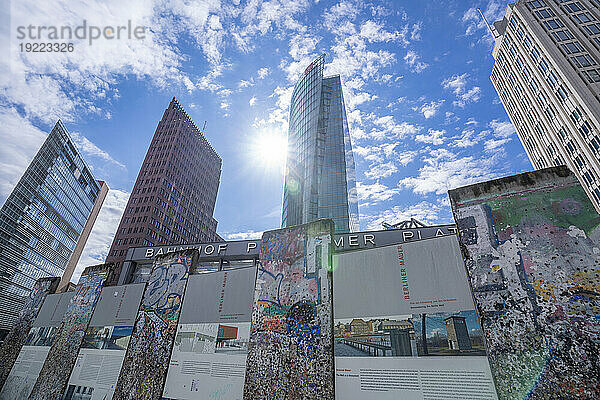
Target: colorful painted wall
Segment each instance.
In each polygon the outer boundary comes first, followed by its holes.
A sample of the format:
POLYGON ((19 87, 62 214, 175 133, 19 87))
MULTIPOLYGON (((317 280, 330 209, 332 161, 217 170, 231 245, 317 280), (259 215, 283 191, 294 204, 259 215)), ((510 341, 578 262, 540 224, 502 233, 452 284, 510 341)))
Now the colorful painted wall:
POLYGON ((60 399, 67 384, 72 369, 76 361, 80 346, 97 301, 104 283, 111 275, 113 271, 113 264, 105 264, 96 266, 88 267, 83 271, 73 297, 65 314, 58 332, 46 359, 30 396, 30 400, 37 400, 60 399))
POLYGON ((333 221, 319 221, 305 225, 263 233, 258 272, 255 288, 254 303, 243 399, 333 399, 332 299, 331 294, 330 253, 333 228, 333 221))
POLYGON ((43 278, 37 280, 29 295, 28 300, 20 314, 15 324, 4 341, 0 350, 0 388, 1 390, 26 340, 35 319, 47 295, 55 292, 61 278, 53 277, 43 278))
POLYGON ((161 399, 172 349, 177 329, 180 312, 189 274, 198 256, 198 251, 194 249, 167 254, 155 260, 150 278, 147 284, 135 324, 113 398, 117 400, 128 399, 161 399))
POLYGON ((600 399, 600 218, 576 179, 564 166, 509 177, 453 190, 449 192, 471 287, 480 315, 499 399, 600 399))

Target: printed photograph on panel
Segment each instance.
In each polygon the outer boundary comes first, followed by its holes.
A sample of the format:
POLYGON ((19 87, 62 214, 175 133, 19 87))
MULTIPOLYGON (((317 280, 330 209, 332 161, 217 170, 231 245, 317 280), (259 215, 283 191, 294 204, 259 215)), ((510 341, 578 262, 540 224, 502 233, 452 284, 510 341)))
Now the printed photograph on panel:
POLYGON ((412 318, 415 332, 418 356, 485 356, 486 353, 481 329, 475 309, 451 313, 432 313, 414 314, 412 318))
POLYGON ((180 330, 175 337, 174 348, 173 350, 177 352, 191 352, 199 354, 211 354, 215 352, 216 339, 219 325, 216 323, 207 323, 205 324, 198 324, 180 325, 180 330))
POLYGON ((34 346, 52 346, 56 333, 60 327, 33 327, 30 331, 26 340, 25 345, 34 346))
POLYGON ((93 400, 94 387, 90 387, 75 385, 69 385, 65 394, 62 400, 93 400))
POLYGON ((390 316, 369 317, 346 319, 336 319, 334 323, 334 347, 335 357, 384 357, 417 356, 415 333, 411 315, 390 316))
POLYGON ((117 350, 126 350, 130 340, 133 328, 133 326, 93 326, 88 328, 84 337, 82 345, 82 348, 117 350))
POLYGON ((250 331, 250 323, 235 323, 219 324, 216 341, 215 353, 233 355, 240 355, 248 353, 248 347, 250 331))

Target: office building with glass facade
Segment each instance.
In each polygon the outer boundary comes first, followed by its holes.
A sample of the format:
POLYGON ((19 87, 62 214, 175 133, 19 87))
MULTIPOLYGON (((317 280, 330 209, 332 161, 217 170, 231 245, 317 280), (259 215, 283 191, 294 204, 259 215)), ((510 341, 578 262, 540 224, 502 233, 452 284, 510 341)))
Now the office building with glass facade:
POLYGON ((340 75, 323 77, 325 55, 321 55, 307 67, 294 89, 291 100, 289 119, 288 142, 288 150, 282 212, 282 227, 292 226, 306 223, 322 218, 330 218, 335 222, 335 232, 353 232, 359 229, 355 171, 352 149, 344 103, 340 75))
MULTIPOLYGON (((30 291, 37 279, 50 276, 60 277, 64 275, 68 264, 76 264, 89 233, 83 232, 89 221, 94 221, 106 194, 107 186, 96 181, 69 136, 62 122, 58 121, 18 183, 0 210, 0 337, 7 333, 21 310, 30 291)), ((67 284, 73 271, 70 267, 70 272, 65 277, 67 284)))
POLYGON ((555 165, 566 165, 577 177, 597 210, 600 210, 600 2, 596 0, 541 0, 521 1, 508 5, 504 18, 494 23, 492 30, 495 40, 493 55, 495 62, 491 75, 491 79, 526 151, 534 168, 539 169, 555 165))

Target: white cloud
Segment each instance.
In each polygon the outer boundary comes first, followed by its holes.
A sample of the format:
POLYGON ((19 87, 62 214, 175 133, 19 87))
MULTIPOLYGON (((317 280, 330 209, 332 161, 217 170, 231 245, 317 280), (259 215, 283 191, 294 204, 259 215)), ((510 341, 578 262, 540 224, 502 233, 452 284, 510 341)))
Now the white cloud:
POLYGON ((361 205, 366 207, 367 206, 376 204, 390 199, 400 192, 400 188, 390 188, 383 184, 378 181, 373 184, 365 184, 361 182, 357 182, 357 191, 359 200, 361 205))
MULTIPOLYGON (((476 8, 472 7, 465 11, 462 17, 462 21, 466 28, 465 34, 468 36, 473 35, 478 31, 485 28, 485 32, 482 32, 482 37, 491 43, 491 37, 484 22, 476 8)), ((483 12, 487 20, 492 24, 496 21, 502 19, 506 8, 506 3, 495 0, 489 0, 483 12)))
POLYGON ((464 148, 471 147, 477 144, 483 140, 486 135, 490 133, 489 131, 485 130, 477 134, 476 133, 475 129, 464 129, 461 134, 452 138, 451 146, 455 147, 464 148))
POLYGON ((226 110, 228 110, 230 106, 230 104, 226 101, 222 101, 220 104, 220 108, 226 110))
POLYGON ((423 114, 426 119, 428 119, 436 115, 436 114, 441 107, 445 101, 444 99, 437 101, 432 101, 428 103, 423 104, 420 108, 418 108, 421 113, 423 114))
POLYGON ((370 131, 366 132, 362 130, 355 129, 351 131, 353 138, 358 140, 365 139, 381 140, 393 138, 402 138, 409 134, 415 134, 423 128, 421 127, 404 121, 400 123, 396 122, 393 116, 389 115, 379 117, 372 113, 367 116, 368 120, 375 126, 370 131))
POLYGON ((393 162, 388 162, 386 163, 374 163, 369 166, 369 170, 365 172, 365 176, 370 179, 378 179, 388 177, 394 173, 398 171, 398 169, 393 162))
POLYGON ((128 200, 130 193, 116 189, 110 189, 106 197, 80 258, 71 281, 77 282, 81 273, 85 267, 103 263, 109 251, 112 242, 128 200))
POLYGON ((264 67, 262 68, 260 68, 257 72, 258 79, 264 79, 270 72, 268 68, 264 67))
POLYGON ((254 106, 254 105, 256 102, 257 99, 254 95, 251 99, 250 97, 249 104, 250 106, 254 106))
POLYGON ((242 88, 254 86, 254 83, 252 78, 249 80, 241 80, 238 84, 238 88, 242 88))
POLYGON ((384 29, 383 25, 371 20, 366 20, 360 27, 359 35, 364 38, 371 42, 388 42, 396 39, 400 36, 398 32, 389 32, 384 29))
POLYGON ((489 126, 492 130, 495 136, 499 138, 512 138, 516 133, 514 127, 510 121, 501 121, 494 119, 489 124, 489 126))
POLYGON ((84 136, 77 132, 70 132, 70 136, 74 143, 82 154, 86 156, 99 158, 116 166, 122 169, 126 169, 125 165, 111 157, 107 152, 101 149, 96 145, 89 140, 84 136))
POLYGON ((432 225, 452 222, 449 216, 444 217, 443 214, 449 214, 448 207, 443 207, 438 204, 425 201, 415 204, 406 206, 399 206, 397 205, 373 215, 364 215, 363 218, 367 224, 367 229, 372 230, 382 229, 382 223, 394 224, 409 220, 414 218, 425 224, 432 225))
POLYGON ((466 91, 467 81, 469 74, 465 73, 461 75, 454 75, 441 81, 444 89, 451 90, 456 95, 457 99, 453 103, 453 105, 464 108, 466 104, 479 101, 481 94, 481 88, 475 85, 466 91))
POLYGON ((293 37, 290 41, 289 53, 294 60, 300 60, 312 54, 320 40, 318 37, 310 35, 300 35, 300 34, 293 37))
POLYGON ((262 237, 263 231, 258 231, 248 230, 250 231, 243 232, 225 233, 223 237, 227 240, 244 240, 259 239, 262 237))
POLYGON ((495 164, 496 159, 494 156, 490 157, 477 159, 472 156, 458 158, 457 156, 445 149, 435 149, 431 151, 430 156, 423 160, 425 165, 420 168, 416 177, 408 177, 403 179, 399 182, 400 186, 412 189, 414 193, 419 194, 435 193, 439 195, 443 194, 451 189, 496 178, 501 172, 495 164))
POLYGON ((485 151, 489 152, 493 152, 498 151, 498 149, 502 148, 503 145, 511 141, 513 139, 509 138, 504 138, 502 139, 490 139, 488 140, 484 143, 484 147, 485 151))
POLYGON ((469 74, 465 73, 461 75, 455 75, 442 81, 442 86, 446 89, 452 90, 457 95, 463 92, 466 85, 466 81, 469 74))
POLYGON ((441 130, 429 129, 427 134, 419 134, 415 137, 415 141, 425 143, 430 143, 434 145, 440 145, 444 143, 445 139, 445 135, 446 131, 445 130, 441 130))
POLYGON ((412 72, 416 73, 420 73, 430 65, 421 61, 420 62, 420 57, 414 50, 409 50, 405 56, 404 59, 406 63, 409 67, 412 72))
POLYGON ((2 205, 26 169, 46 138, 47 134, 33 125, 30 121, 19 114, 15 108, 10 108, 0 107, 0 141, 2 144, 0 147, 0 169, 2 172, 0 175, 0 203, 2 205), (17 135, 19 140, 14 140, 17 135))

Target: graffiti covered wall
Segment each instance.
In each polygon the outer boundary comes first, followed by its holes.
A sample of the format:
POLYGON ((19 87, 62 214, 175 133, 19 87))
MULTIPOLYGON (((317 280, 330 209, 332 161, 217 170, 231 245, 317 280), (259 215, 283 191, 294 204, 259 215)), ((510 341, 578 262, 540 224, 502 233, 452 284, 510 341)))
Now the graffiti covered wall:
POLYGON ((328 220, 264 233, 260 251, 260 264, 255 289, 252 323, 244 389, 244 399, 334 399, 333 382, 332 312, 331 283, 329 268, 333 223, 328 220))
POLYGON ((60 399, 67 383, 72 369, 76 361, 79 348, 101 290, 106 279, 112 274, 113 264, 104 264, 85 268, 83 272, 70 303, 41 370, 30 397, 31 400, 60 399))
POLYGON ((152 271, 143 296, 142 303, 138 312, 134 327, 113 398, 117 400, 126 399, 157 399, 161 398, 169 364, 169 360, 175 337, 183 298, 189 274, 198 257, 198 251, 194 249, 170 253, 155 260, 152 271))
POLYGON ((600 218, 576 179, 564 166, 541 170, 449 191, 453 211, 459 228, 460 240, 473 294, 480 313, 482 325, 489 352, 491 366, 500 399, 567 399, 600 399, 600 218))
POLYGON ((28 300, 20 314, 15 324, 4 341, 0 350, 0 389, 2 389, 7 377, 15 362, 26 340, 35 319, 47 295, 55 292, 61 278, 55 277, 42 278, 37 280, 29 295, 28 300))

